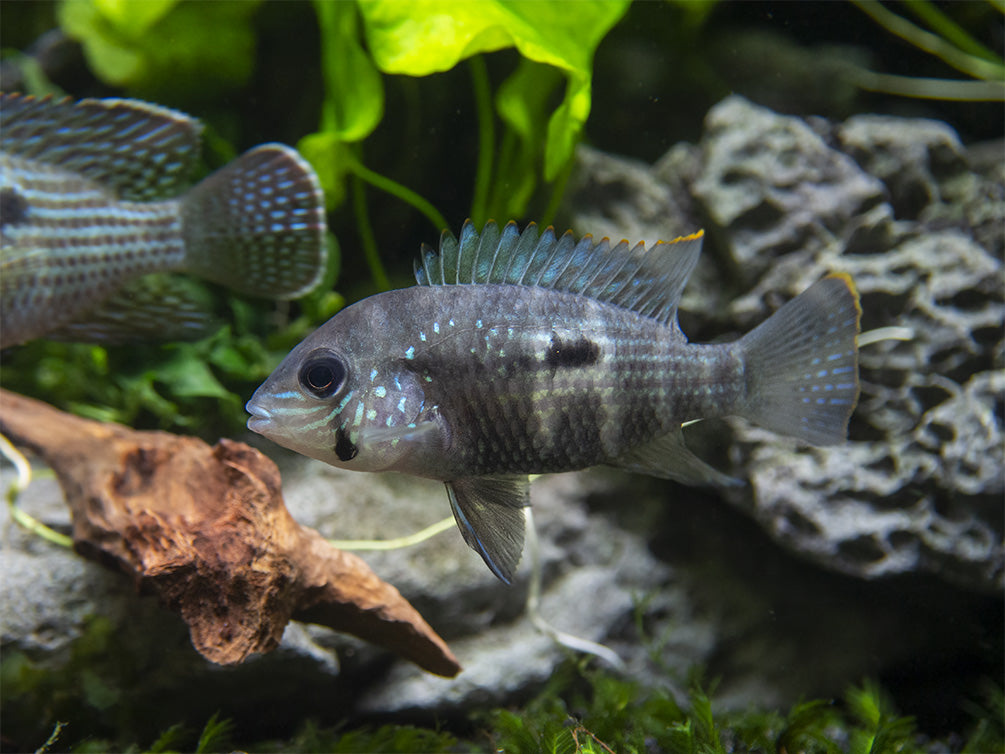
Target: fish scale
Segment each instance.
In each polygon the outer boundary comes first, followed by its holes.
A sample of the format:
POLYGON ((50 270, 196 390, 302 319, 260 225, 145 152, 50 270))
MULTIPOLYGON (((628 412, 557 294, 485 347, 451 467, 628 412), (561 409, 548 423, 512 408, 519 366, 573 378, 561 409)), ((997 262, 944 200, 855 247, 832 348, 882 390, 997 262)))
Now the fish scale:
MULTIPOLYGON (((476 334, 475 338, 455 337, 417 349, 411 363, 434 378, 433 385, 445 387, 428 392, 428 398, 439 406, 452 430, 457 468, 473 475, 489 473, 542 473, 588 467, 614 459, 626 445, 644 442, 670 427, 678 410, 672 403, 673 389, 666 386, 668 372, 653 367, 670 361, 672 348, 662 347, 657 338, 639 338, 639 330, 647 327, 646 321, 626 311, 569 295, 558 296, 544 289, 499 287, 496 291, 482 287, 456 291, 432 288, 428 301, 410 301, 412 316, 421 322, 420 306, 432 317, 449 301, 459 331, 476 334), (548 362, 553 339, 575 343, 578 332, 548 323, 575 321, 584 333, 599 333, 587 341, 599 350, 596 363, 560 366, 548 362), (514 310, 504 315, 489 314, 469 322, 460 311, 494 311, 514 310), (512 323, 543 322, 543 326, 531 328, 524 326, 507 335, 512 323)), ((707 415, 715 407, 698 404, 694 409, 707 415)))
POLYGON ((684 444, 681 424, 694 419, 737 415, 813 443, 841 442, 858 395, 857 366, 858 299, 849 277, 836 275, 817 282, 745 336, 731 344, 690 344, 676 323, 679 298, 700 253, 701 233, 648 247, 563 235, 489 223, 480 234, 467 222, 459 239, 444 233, 437 251, 424 247, 415 268, 417 287, 378 294, 344 309, 294 348, 248 403, 249 427, 285 446, 340 467, 364 471, 392 470, 442 480, 462 536, 501 580, 512 580, 522 552, 529 475, 573 470, 603 464, 689 483, 730 485, 739 483, 695 457, 684 444))

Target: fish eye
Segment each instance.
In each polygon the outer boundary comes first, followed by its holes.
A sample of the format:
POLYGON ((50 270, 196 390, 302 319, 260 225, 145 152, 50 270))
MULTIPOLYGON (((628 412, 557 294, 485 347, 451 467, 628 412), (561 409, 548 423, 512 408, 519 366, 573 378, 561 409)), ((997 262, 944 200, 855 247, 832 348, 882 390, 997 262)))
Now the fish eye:
POLYGON ((337 356, 329 352, 313 353, 307 359, 299 371, 299 381, 303 388, 318 398, 327 398, 334 394, 343 384, 346 374, 344 362, 337 356))

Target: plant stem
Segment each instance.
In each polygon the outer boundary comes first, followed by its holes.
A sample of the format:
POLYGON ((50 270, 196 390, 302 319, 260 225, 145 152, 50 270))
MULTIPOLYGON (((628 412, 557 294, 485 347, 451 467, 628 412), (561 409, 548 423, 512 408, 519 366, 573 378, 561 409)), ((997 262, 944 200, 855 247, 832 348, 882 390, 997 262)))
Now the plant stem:
POLYGON ((447 229, 449 225, 444 217, 432 204, 417 193, 399 183, 368 168, 354 158, 349 165, 349 170, 358 178, 394 196, 412 206, 426 217, 434 225, 437 232, 447 229))
MULTIPOLYGON (((504 216, 509 215, 508 205, 503 196, 510 183, 509 179, 514 168, 514 155, 517 137, 511 128, 506 128, 503 133, 500 148, 499 170, 491 187, 487 203, 486 212, 498 213, 502 211, 504 216)), ((517 219, 511 217, 505 219, 517 219)))
POLYGON ((1005 75, 1005 66, 965 53, 940 36, 924 30, 900 16, 890 11, 877 0, 850 0, 856 6, 884 28, 915 46, 936 56, 958 70, 979 79, 999 82, 1005 75))
POLYGON ((929 0, 905 0, 904 4, 915 16, 926 24, 934 32, 966 53, 993 62, 998 62, 998 58, 993 52, 983 45, 944 13, 929 0))
MULTIPOLYGON (((58 546, 73 549, 73 539, 52 529, 20 509, 17 505, 17 500, 22 491, 28 487, 32 477, 30 464, 26 458, 4 435, 0 434, 0 453, 14 465, 18 477, 11 484, 6 493, 10 516, 13 520, 28 531, 58 546)), ((59 727, 52 734, 58 737, 59 727)))
POLYGON ((495 143, 495 132, 489 79, 483 55, 477 55, 470 58, 470 69, 475 99, 479 137, 479 155, 471 211, 471 217, 477 228, 482 227, 487 220, 487 202, 493 167, 493 155, 495 143))
POLYGON ((1005 84, 992 81, 926 78, 879 73, 856 67, 849 67, 849 75, 855 85, 863 89, 907 97, 953 101, 1005 101, 1005 84))
POLYGON ((338 549, 347 550, 390 550, 399 549, 418 544, 442 532, 453 528, 455 524, 453 516, 449 516, 413 534, 386 540, 327 540, 330 544, 338 549))
POLYGON ((368 216, 364 186, 360 177, 354 174, 352 181, 353 207, 357 226, 367 263, 370 269, 372 279, 379 290, 384 291, 390 288, 389 279, 380 259, 371 223, 368 216))
POLYGON ((567 183, 573 169, 575 161, 575 151, 566 164, 561 170, 553 183, 551 195, 547 206, 544 213, 541 218, 541 225, 546 227, 554 222, 554 218, 564 195, 567 183))

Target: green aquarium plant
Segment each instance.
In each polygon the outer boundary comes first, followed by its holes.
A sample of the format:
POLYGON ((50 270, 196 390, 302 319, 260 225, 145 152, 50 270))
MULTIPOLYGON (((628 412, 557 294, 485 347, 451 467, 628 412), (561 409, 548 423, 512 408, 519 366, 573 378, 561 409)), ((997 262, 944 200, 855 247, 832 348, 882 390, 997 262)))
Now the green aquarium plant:
POLYGON ((96 76, 106 83, 126 89, 134 96, 155 101, 191 98, 194 89, 200 98, 210 100, 246 83, 254 66, 255 38, 252 19, 260 1, 201 3, 178 0, 63 0, 58 7, 59 24, 67 35, 81 42, 89 66, 96 76), (200 83, 198 87, 191 86, 194 79, 200 83))
MULTIPOLYGON (((914 98, 971 101, 1005 101, 1005 61, 989 49, 930 0, 906 0, 901 5, 925 26, 920 26, 891 10, 878 0, 849 0, 859 9, 887 31, 971 78, 962 80, 885 74, 854 67, 849 69, 851 79, 863 89, 914 98)), ((967 4, 997 16, 1005 15, 1005 5, 999 0, 987 0, 986 4, 976 3, 967 4)))
MULTIPOLYGON (((968 728, 941 739, 924 735, 913 718, 899 714, 883 689, 874 680, 851 686, 841 698, 800 701, 786 710, 726 709, 717 701, 715 687, 692 678, 690 689, 679 701, 671 694, 570 660, 533 697, 518 706, 476 711, 465 721, 454 720, 454 727, 392 723, 361 727, 348 723, 325 727, 310 719, 299 722, 293 735, 282 739, 254 740, 238 720, 214 713, 201 729, 176 723, 138 745, 133 738, 108 739, 92 732, 93 719, 112 711, 113 706, 95 707, 95 688, 102 688, 103 678, 92 679, 87 702, 92 717, 84 717, 64 700, 47 714, 63 714, 62 720, 38 731, 40 751, 70 750, 80 752, 123 750, 137 752, 194 751, 228 751, 237 741, 241 752, 286 752, 503 752, 507 754, 649 754, 726 754, 732 752, 831 754, 909 754, 952 750, 972 754, 1002 751, 1005 714, 1000 686, 989 690, 975 707, 968 728)), ((25 677, 22 658, 15 658, 16 672, 25 677)), ((129 710, 129 697, 122 697, 121 706, 129 710)))
POLYGON ((592 103, 592 58, 598 43, 627 10, 628 0, 582 0, 572 14, 564 2, 518 0, 510 1, 417 0, 406 4, 392 0, 361 0, 357 3, 335 3, 317 0, 316 7, 322 40, 322 60, 326 92, 319 131, 303 138, 297 146, 317 169, 331 206, 341 203, 353 183, 355 212, 373 277, 383 289, 387 281, 369 232, 370 223, 358 186, 360 180, 396 196, 427 216, 437 232, 449 226, 442 214, 414 192, 363 165, 363 142, 379 124, 385 108, 382 74, 421 77, 451 69, 468 60, 479 127, 479 151, 469 216, 480 226, 491 217, 521 217, 541 182, 553 186, 552 198, 544 217, 554 214, 592 103), (482 54, 513 47, 521 54, 516 68, 497 89, 493 114, 491 86, 482 54), (564 80, 566 90, 558 106, 551 108, 551 99, 564 80), (501 137, 496 138, 496 115, 504 125, 501 137))

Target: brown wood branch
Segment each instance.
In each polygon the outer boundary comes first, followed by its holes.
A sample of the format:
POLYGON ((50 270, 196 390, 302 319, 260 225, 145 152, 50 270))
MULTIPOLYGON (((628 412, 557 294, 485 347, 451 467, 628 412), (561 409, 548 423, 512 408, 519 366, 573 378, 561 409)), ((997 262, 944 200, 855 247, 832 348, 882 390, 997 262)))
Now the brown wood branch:
POLYGON ((276 648, 290 618, 302 619, 349 633, 397 652, 430 672, 453 677, 461 667, 444 642, 394 587, 379 579, 360 558, 332 547, 314 530, 296 523, 284 505, 278 468, 265 455, 242 443, 224 439, 211 447, 199 439, 154 431, 141 431, 69 415, 46 404, 0 389, 0 430, 14 442, 34 450, 56 472, 72 514, 74 548, 84 556, 114 566, 133 576, 140 590, 151 591, 186 620, 194 647, 214 663, 229 664, 276 648))

